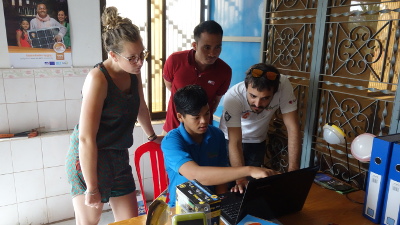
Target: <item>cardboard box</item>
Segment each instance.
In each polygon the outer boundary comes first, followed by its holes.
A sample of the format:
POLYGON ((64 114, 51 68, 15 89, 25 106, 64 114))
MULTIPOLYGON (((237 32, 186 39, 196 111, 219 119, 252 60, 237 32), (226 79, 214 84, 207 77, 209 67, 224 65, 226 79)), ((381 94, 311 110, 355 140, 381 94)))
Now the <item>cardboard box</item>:
POLYGON ((141 192, 139 189, 136 193, 137 200, 138 204, 138 213, 139 217, 141 215, 146 215, 146 212, 144 204, 145 204, 142 197, 141 192))
POLYGON ((176 214, 179 214, 193 212, 205 212, 210 225, 211 224, 219 224, 219 222, 221 211, 221 201, 219 197, 213 193, 207 188, 195 180, 177 185, 176 190, 176 214))

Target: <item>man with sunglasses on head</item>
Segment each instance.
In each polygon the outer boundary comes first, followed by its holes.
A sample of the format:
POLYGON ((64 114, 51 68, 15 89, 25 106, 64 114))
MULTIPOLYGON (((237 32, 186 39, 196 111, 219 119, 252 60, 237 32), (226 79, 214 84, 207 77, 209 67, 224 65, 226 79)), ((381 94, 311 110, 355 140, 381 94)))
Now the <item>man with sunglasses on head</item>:
MULTIPOLYGON (((300 153, 300 129, 298 120, 296 99, 293 93, 293 88, 290 82, 286 76, 282 76, 274 66, 261 63, 252 66, 247 70, 245 80, 231 87, 224 96, 224 108, 220 123, 220 128, 224 133, 229 152, 229 159, 231 166, 260 166, 263 164, 266 147, 267 134, 270 121, 275 112, 278 108, 281 110, 284 123, 288 132, 289 171, 295 170, 299 169, 300 153)), ((243 178, 236 181, 236 185, 231 189, 242 192, 247 183, 247 179, 243 178)))
POLYGON ((167 89, 171 91, 171 96, 168 105, 165 123, 163 127, 163 134, 179 126, 179 121, 176 116, 177 115, 174 103, 172 99, 177 90, 188 85, 195 84, 199 85, 206 90, 208 98, 208 102, 210 109, 210 121, 212 121, 212 117, 220 101, 221 97, 225 94, 229 87, 231 79, 232 73, 231 67, 218 57, 222 50, 222 41, 223 31, 221 26, 216 22, 212 20, 208 20, 197 25, 194 30, 194 41, 192 44, 193 49, 172 53, 166 61, 163 70, 163 78, 167 89))

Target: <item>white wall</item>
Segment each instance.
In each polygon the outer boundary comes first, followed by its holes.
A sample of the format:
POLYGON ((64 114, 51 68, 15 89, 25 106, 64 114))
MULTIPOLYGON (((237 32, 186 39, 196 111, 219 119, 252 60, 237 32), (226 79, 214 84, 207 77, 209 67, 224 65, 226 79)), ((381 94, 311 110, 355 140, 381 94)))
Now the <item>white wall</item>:
MULTIPOLYGON (((101 51, 100 10, 99 1, 95 0, 68 0, 71 28, 72 56, 73 68, 30 68, 20 69, 10 68, 2 0, 0 6, 0 133, 12 133, 24 131, 37 127, 45 127, 44 130, 53 133, 30 139, 25 138, 15 139, 0 139, 0 224, 11 225, 44 224, 73 217, 73 209, 64 167, 65 158, 69 143, 69 135, 74 126, 78 122, 81 99, 80 91, 87 73, 94 65, 102 60, 101 51)), ((135 144, 130 149, 130 158, 138 146, 147 140, 141 128, 137 126, 134 132, 135 144)), ((142 170, 145 183, 150 183, 151 177, 147 170, 142 170)), ((161 133, 162 125, 155 125, 156 133, 161 133)), ((148 159, 141 162, 144 167, 148 168, 148 159)), ((145 195, 152 196, 152 190, 148 190, 145 195)))

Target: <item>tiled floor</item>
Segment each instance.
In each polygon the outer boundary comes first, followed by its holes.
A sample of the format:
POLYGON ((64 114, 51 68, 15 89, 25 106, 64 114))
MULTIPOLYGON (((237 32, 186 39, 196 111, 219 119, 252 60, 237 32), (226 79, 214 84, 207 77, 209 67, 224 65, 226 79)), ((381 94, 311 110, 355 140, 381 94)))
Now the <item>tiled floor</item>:
MULTIPOLYGON (((103 212, 102 216, 101 217, 101 221, 100 219, 99 225, 106 225, 114 222, 114 218, 111 210, 109 211, 103 212)), ((51 225, 75 225, 75 221, 73 218, 72 220, 68 220, 61 222, 55 223, 51 223, 51 225)))

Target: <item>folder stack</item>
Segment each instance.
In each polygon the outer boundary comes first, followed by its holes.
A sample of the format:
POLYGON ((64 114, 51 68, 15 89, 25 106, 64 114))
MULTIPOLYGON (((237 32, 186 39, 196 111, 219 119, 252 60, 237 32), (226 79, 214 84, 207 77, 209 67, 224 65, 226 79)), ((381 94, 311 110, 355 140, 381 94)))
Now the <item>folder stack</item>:
MULTIPOLYGON (((400 141, 400 134, 392 134, 394 135, 381 136, 375 137, 373 143, 371 154, 370 167, 369 167, 367 183, 366 188, 366 192, 364 204, 363 215, 374 223, 378 223, 387 224, 383 222, 383 212, 385 211, 386 203, 385 198, 387 191, 388 182, 390 182, 389 173, 392 169, 390 165, 391 165, 391 161, 397 161, 397 163, 400 163, 400 155, 395 158, 391 157, 393 152, 395 143, 400 141)), ((396 223, 386 223, 392 225, 397 224, 397 220, 396 223)), ((393 214, 389 209, 388 213, 393 214)), ((399 204, 397 207, 397 213, 399 208, 399 204)), ((400 152, 400 146, 398 146, 399 150, 400 152)), ((396 202, 399 203, 400 199, 396 202)))
POLYGON ((400 225, 399 219, 400 195, 400 144, 396 143, 393 146, 392 156, 389 169, 386 192, 383 207, 381 222, 381 224, 390 225, 400 225))

